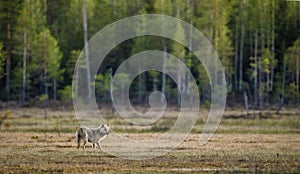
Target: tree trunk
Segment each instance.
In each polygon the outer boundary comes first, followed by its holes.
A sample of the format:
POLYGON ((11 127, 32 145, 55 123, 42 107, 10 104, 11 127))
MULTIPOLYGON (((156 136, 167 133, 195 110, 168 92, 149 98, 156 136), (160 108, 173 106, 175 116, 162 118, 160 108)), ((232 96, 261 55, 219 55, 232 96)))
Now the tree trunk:
MULTIPOLYGON (((262 97, 263 93, 263 89, 262 84, 263 86, 262 81, 262 73, 260 69, 259 70, 259 113, 260 117, 262 113, 263 101, 263 97, 262 99, 263 95, 262 97)), ((258 61, 261 62, 261 60, 258 61)))
MULTIPOLYGON (((144 89, 143 91, 143 86, 144 78, 143 78, 145 73, 143 73, 139 75, 138 78, 138 103, 142 103, 142 96, 144 89)), ((142 26, 142 30, 144 33, 145 27, 145 20, 143 17, 142 26)), ((145 39, 142 39, 142 44, 145 45, 145 39)), ((139 66, 139 70, 140 72, 140 68, 139 66)))
POLYGON ((278 115, 284 103, 285 91, 286 71, 286 61, 284 57, 283 62, 283 68, 282 83, 282 89, 281 96, 279 93, 279 102, 277 110, 277 113, 278 115))
MULTIPOLYGON (((7 54, 6 65, 6 78, 5 89, 8 94, 10 93, 10 81, 11 65, 11 26, 9 22, 7 25, 7 39, 6 50, 7 54)), ((10 13, 8 13, 8 17, 10 18, 10 13)))
POLYGON ((239 64, 240 62, 239 69, 239 90, 243 89, 242 88, 243 76, 243 57, 244 41, 244 25, 242 21, 241 28, 241 35, 240 50, 240 54, 239 56, 240 60, 239 64))
POLYGON ((27 65, 27 34, 25 31, 23 34, 23 45, 24 43, 23 52, 23 76, 22 85, 21 100, 22 106, 25 102, 26 97, 26 81, 27 65))
POLYGON ((142 99, 142 84, 143 80, 142 75, 144 74, 140 74, 138 77, 138 103, 141 103, 142 99))
MULTIPOLYGON (((47 62, 44 70, 44 74, 43 74, 44 76, 42 77, 44 85, 45 90, 45 94, 47 97, 46 101, 47 100, 49 99, 48 84, 48 76, 47 67, 48 69, 47 65, 48 67, 47 62)), ((48 56, 47 55, 47 50, 43 50, 43 58, 46 60, 48 56)), ((43 41, 44 43, 42 44, 46 45, 47 44, 46 41, 46 32, 43 37, 43 41)))
POLYGON ((255 63, 254 72, 255 70, 254 75, 254 106, 256 109, 257 103, 257 87, 258 87, 257 85, 258 81, 257 76, 258 78, 258 60, 257 56, 258 46, 258 32, 256 28, 255 33, 255 41, 254 56, 254 62, 255 60, 254 65, 255 63))
POLYGON ((249 111, 248 102, 248 98, 247 93, 248 92, 244 91, 244 101, 246 113, 248 116, 249 111))
POLYGON ((152 86, 153 84, 152 88, 153 86, 153 91, 157 91, 157 78, 155 72, 153 75, 153 79, 152 86))
MULTIPOLYGON (((260 29, 261 29, 261 54, 259 62, 260 62, 264 61, 262 60, 262 56, 264 53, 265 46, 264 25, 264 21, 265 23, 264 19, 265 15, 264 10, 264 3, 262 0, 262 9, 261 11, 262 15, 260 16, 261 20, 260 29)), ((263 78, 263 73, 262 66, 259 70, 259 97, 260 115, 261 117, 263 106, 263 84, 262 80, 263 82, 262 76, 263 78)))
POLYGON ((110 92, 111 104, 112 116, 114 116, 115 108, 114 110, 113 97, 112 91, 113 87, 112 84, 113 86, 112 80, 113 76, 113 72, 112 68, 109 69, 110 73, 110 92))
MULTIPOLYGON (((187 71, 186 74, 186 93, 188 97, 189 95, 189 106, 192 102, 192 95, 190 95, 190 91, 191 92, 189 87, 189 83, 191 79, 190 78, 190 74, 189 76, 187 71)), ((193 32, 192 28, 190 28, 189 35, 190 39, 189 37, 189 46, 192 50, 193 46, 193 32)), ((189 55, 188 58, 189 58, 187 66, 189 70, 191 70, 192 60, 192 53, 193 52, 189 51, 189 55)), ((193 25, 193 23, 192 16, 193 12, 192 10, 191 19, 191 25, 193 25)))
MULTIPOLYGON (((299 54, 297 50, 296 55, 296 90, 298 94, 299 91, 299 54)), ((298 101, 298 98, 297 99, 298 101)))
MULTIPOLYGON (((182 72, 181 68, 181 64, 179 62, 178 67, 177 75, 177 79, 178 85, 177 83, 178 87, 178 88, 177 92, 178 90, 177 95, 177 103, 179 107, 181 103, 181 96, 180 98, 181 88, 181 83, 182 85, 181 79, 182 81, 181 76, 182 72)), ((180 59, 182 59, 181 57, 180 59)))
POLYGON ((49 98, 48 88, 47 79, 48 81, 47 76, 47 71, 45 68, 44 73, 44 75, 43 80, 44 78, 43 82, 44 80, 44 91, 45 95, 49 98))
POLYGON ((82 0, 83 4, 82 8, 83 20, 84 39, 84 46, 85 44, 84 50, 86 62, 86 66, 87 80, 87 87, 88 91, 87 98, 87 103, 89 103, 91 99, 91 79, 90 68, 89 57, 88 44, 88 40, 87 25, 86 8, 86 0, 82 0))
POLYGON ((53 98, 55 102, 57 99, 57 80, 55 79, 53 79, 53 98))
MULTIPOLYGON (((271 52, 272 55, 272 50, 270 50, 272 43, 272 10, 271 13, 271 18, 268 14, 270 13, 269 11, 271 7, 272 9, 272 4, 267 4, 267 8, 266 25, 266 42, 267 47, 271 52)), ((266 73, 266 98, 264 103, 268 105, 269 101, 269 96, 271 89, 270 91, 271 81, 271 72, 273 61, 273 57, 269 57, 270 65, 268 67, 268 71, 269 69, 270 73, 266 73)))
POLYGON ((235 31, 235 35, 236 33, 235 38, 235 55, 234 64, 234 68, 235 72, 234 70, 235 78, 234 76, 235 80, 235 89, 238 89, 238 24, 236 21, 235 31))
POLYGON ((266 92, 266 102, 265 100, 264 104, 268 104, 269 102, 269 98, 270 84, 269 86, 270 82, 270 75, 266 73, 266 89, 267 87, 266 92))
POLYGON ((271 68, 270 83, 270 91, 273 91, 274 74, 274 69, 275 53, 275 12, 274 7, 275 9, 274 1, 272 1, 272 23, 271 28, 272 26, 271 31, 272 29, 271 38, 271 50, 274 55, 274 56, 271 62, 271 68))
POLYGON ((116 7, 115 9, 116 5, 116 0, 112 0, 112 19, 114 19, 114 17, 116 14, 116 9, 115 11, 116 7))
MULTIPOLYGON (((183 66, 180 66, 181 76, 181 93, 184 94, 185 94, 186 90, 186 85, 185 87, 186 83, 186 72, 183 66)), ((182 60, 185 65, 184 59, 182 59, 182 60)))
MULTIPOLYGON (((165 94, 166 82, 166 74, 164 73, 166 69, 165 60, 167 57, 167 52, 166 54, 167 49, 165 45, 165 41, 164 44, 164 48, 163 61, 164 59, 163 63, 163 67, 162 78, 162 90, 161 88, 162 94, 166 95, 165 94)), ((163 98, 164 98, 162 95, 161 99, 161 103, 163 103, 163 98)))

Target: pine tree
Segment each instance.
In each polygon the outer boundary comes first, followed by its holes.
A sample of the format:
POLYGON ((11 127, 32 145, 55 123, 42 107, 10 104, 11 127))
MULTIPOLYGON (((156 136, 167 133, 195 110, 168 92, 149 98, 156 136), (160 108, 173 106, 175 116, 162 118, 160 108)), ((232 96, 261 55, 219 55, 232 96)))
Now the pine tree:
POLYGON ((63 71, 60 67, 61 60, 62 56, 61 52, 59 50, 57 40, 50 34, 50 30, 48 29, 44 29, 37 35, 35 40, 33 44, 34 45, 34 49, 32 52, 33 57, 32 59, 33 65, 37 65, 33 68, 35 73, 36 72, 42 74, 42 79, 40 79, 44 86, 44 94, 49 97, 48 89, 50 85, 50 80, 52 81, 53 97, 54 100, 58 99, 57 98, 57 82, 61 79, 61 75, 63 71))
POLYGON ((22 83, 21 98, 21 102, 23 105, 26 99, 26 88, 28 84, 27 81, 28 76, 27 75, 27 71, 29 62, 28 61, 31 54, 33 45, 33 41, 37 33, 42 29, 41 26, 44 26, 46 21, 44 16, 43 13, 45 7, 43 6, 42 1, 36 0, 26 0, 23 4, 21 9, 20 14, 17 19, 17 24, 14 39, 16 42, 15 53, 22 56, 23 65, 22 70, 22 83))
POLYGON ((11 86, 11 78, 12 58, 12 53, 14 44, 13 41, 12 35, 15 28, 16 21, 17 15, 19 11, 20 5, 21 4, 20 0, 8 0, 6 1, 1 1, 0 4, 0 19, 3 30, 1 31, 2 35, 0 36, 0 40, 4 41, 3 42, 3 47, 6 51, 5 70, 5 89, 7 94, 10 94, 11 86))

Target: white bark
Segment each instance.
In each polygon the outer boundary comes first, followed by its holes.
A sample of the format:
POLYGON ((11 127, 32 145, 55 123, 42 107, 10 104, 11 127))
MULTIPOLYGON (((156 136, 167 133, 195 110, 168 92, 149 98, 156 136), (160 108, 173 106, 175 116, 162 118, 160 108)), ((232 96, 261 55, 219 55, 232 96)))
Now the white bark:
POLYGON ((257 105, 257 88, 258 78, 257 80, 258 74, 258 60, 257 56, 258 46, 258 32, 256 28, 255 33, 255 41, 254 56, 254 62, 255 60, 254 65, 255 63, 254 70, 254 107, 258 106, 257 105))
POLYGON ((27 34, 25 31, 23 34, 23 45, 24 43, 23 52, 23 78, 22 83, 21 102, 23 104, 25 103, 26 95, 26 78, 27 74, 26 76, 27 70, 27 34))
MULTIPOLYGON (((166 95, 165 94, 166 80, 166 74, 163 72, 165 72, 166 64, 165 66, 165 61, 164 61, 163 61, 163 65, 162 80, 162 90, 161 88, 162 94, 166 95)), ((164 60, 167 58, 167 52, 166 54, 167 49, 165 45, 164 44, 164 49, 163 60, 164 60)), ((163 98, 164 98, 162 95, 161 99, 161 103, 163 103, 163 98)), ((163 43, 165 44, 165 42, 163 43)))
POLYGON ((248 98, 247 93, 248 92, 244 91, 244 101, 246 113, 248 115, 249 108, 248 105, 248 98))
POLYGON ((271 31, 272 29, 271 40, 271 50, 274 55, 274 56, 271 63, 271 68, 270 87, 270 91, 274 90, 273 89, 274 73, 274 67, 275 51, 275 5, 273 0, 272 3, 272 22, 271 27, 272 27, 271 31))
MULTIPOLYGON (((180 106, 181 100, 180 96, 181 92, 181 89, 182 85, 181 87, 182 81, 180 80, 182 80, 181 76, 182 72, 181 68, 181 64, 179 62, 178 67, 177 76, 178 88, 177 92, 178 90, 177 95, 177 102, 178 106, 180 106)), ((181 57, 180 59, 182 59, 181 57)))
POLYGON ((240 50, 240 54, 239 56, 240 60, 239 64, 240 62, 239 69, 239 87, 240 91, 242 89, 243 75, 243 57, 244 41, 244 25, 242 22, 241 27, 241 35, 240 50))
POLYGON ((91 81, 90 66, 89 59, 88 42, 87 25, 86 8, 86 0, 82 0, 83 4, 82 8, 83 20, 84 39, 84 43, 85 47, 84 48, 84 52, 86 61, 86 65, 87 81, 87 87, 88 91, 87 98, 87 103, 89 103, 91 99, 91 81))
POLYGON ((238 72, 238 24, 236 21, 235 32, 236 33, 235 40, 235 52, 234 67, 234 73, 235 89, 239 88, 238 87, 238 74, 237 76, 238 72))

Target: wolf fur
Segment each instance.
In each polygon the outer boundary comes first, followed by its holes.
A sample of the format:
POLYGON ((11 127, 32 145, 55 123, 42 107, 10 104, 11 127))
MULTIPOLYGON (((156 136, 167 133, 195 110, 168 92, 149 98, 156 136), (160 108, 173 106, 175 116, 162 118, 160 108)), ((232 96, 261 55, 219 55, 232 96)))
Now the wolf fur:
POLYGON ((76 136, 77 148, 79 148, 81 143, 81 140, 83 140, 83 148, 84 150, 87 142, 88 142, 92 143, 92 147, 95 148, 95 144, 97 144, 98 147, 101 151, 100 141, 107 137, 107 136, 109 133, 109 126, 108 124, 104 124, 96 128, 89 128, 84 126, 80 127, 76 130, 76 136))

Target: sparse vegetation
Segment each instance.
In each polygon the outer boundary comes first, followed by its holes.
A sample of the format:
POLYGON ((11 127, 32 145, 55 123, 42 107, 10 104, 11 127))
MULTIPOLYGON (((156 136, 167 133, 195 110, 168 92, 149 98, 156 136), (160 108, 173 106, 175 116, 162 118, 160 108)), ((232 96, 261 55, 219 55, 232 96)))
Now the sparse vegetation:
MULTIPOLYGON (((0 127, 1 127, 4 121, 8 119, 11 113, 11 112, 12 111, 8 110, 4 112, 4 114, 3 116, 0 112, 0 127)), ((10 127, 10 124, 8 122, 4 122, 6 123, 4 124, 6 128, 10 127)))
MULTIPOLYGON (((183 173, 198 172, 205 172, 214 173, 218 172, 275 173, 294 173, 299 171, 300 165, 299 161, 300 157, 299 145, 300 145, 298 110, 288 111, 283 110, 279 116, 271 111, 264 113, 262 119, 256 119, 255 115, 250 114, 246 117, 242 111, 229 111, 225 112, 224 118, 217 132, 209 142, 203 146, 198 146, 198 141, 199 133, 203 124, 203 118, 208 114, 206 110, 201 111, 199 119, 193 129, 192 134, 185 139, 177 148, 163 156, 148 160, 136 161, 120 159, 98 150, 92 150, 89 145, 86 150, 76 149, 75 134, 75 130, 79 125, 73 112, 62 110, 48 110, 48 119, 44 119, 44 113, 43 109, 33 108, 20 108, 8 112, 4 111, 0 113, 10 113, 5 122, 11 125, 7 128, 1 127, 0 159, 1 163, 0 173, 9 173, 28 172, 32 173, 49 172, 64 172, 68 173, 81 172, 138 172, 154 173, 177 172, 183 173)), ((113 131, 121 133, 125 136, 135 139, 145 139, 162 133, 168 130, 176 120, 177 115, 175 110, 171 112, 152 125, 144 128, 132 125, 118 117, 108 116, 106 121, 110 124, 113 131)), ((119 146, 126 149, 126 145, 121 142, 116 142, 110 146, 119 146)), ((103 109, 102 113, 110 113, 108 109, 103 109)))

